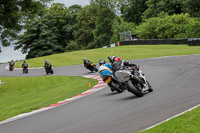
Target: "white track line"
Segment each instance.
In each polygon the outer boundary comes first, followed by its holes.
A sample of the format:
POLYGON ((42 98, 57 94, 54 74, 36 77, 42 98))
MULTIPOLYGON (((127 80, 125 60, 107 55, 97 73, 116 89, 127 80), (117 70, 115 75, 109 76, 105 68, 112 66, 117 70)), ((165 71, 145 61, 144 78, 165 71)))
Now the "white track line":
POLYGON ((142 131, 141 132, 148 130, 157 126, 172 119, 177 117, 181 115, 186 113, 187 112, 192 111, 192 110, 197 108, 200 107, 200 103, 199 105, 193 107, 187 110, 176 115, 169 118, 154 125, 145 129, 142 131))

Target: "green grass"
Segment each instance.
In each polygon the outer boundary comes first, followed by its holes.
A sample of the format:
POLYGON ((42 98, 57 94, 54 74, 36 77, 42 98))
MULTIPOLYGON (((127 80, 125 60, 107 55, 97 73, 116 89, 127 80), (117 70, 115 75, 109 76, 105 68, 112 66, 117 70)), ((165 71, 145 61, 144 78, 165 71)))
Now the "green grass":
MULTIPOLYGON (((83 50, 79 51, 69 52, 47 56, 31 59, 27 61, 30 67, 39 67, 44 66, 44 63, 45 59, 49 60, 53 66, 62 66, 75 65, 82 64, 83 62, 83 58, 85 57, 90 60, 94 62, 97 62, 102 58, 107 60, 107 56, 119 56, 124 60, 135 59, 139 59, 155 57, 170 56, 181 55, 200 54, 200 48, 199 46, 191 47, 193 46, 181 45, 135 45, 133 46, 125 46, 110 48, 103 48, 88 50, 83 50)), ((17 62, 15 67, 21 67, 22 62, 17 62)))
POLYGON ((72 77, 64 76, 49 76, 47 77, 19 77, 15 78, 11 77, 0 77, 0 78, 4 83, 0 85, 0 121, 4 120, 17 115, 23 113, 42 108, 66 99, 81 93, 87 90, 92 87, 88 86, 90 81, 92 86, 96 85, 97 84, 97 80, 85 78, 77 76, 72 77))
POLYGON ((155 127, 151 129, 145 131, 139 132, 142 133, 200 133, 200 107, 197 108, 184 114, 172 119, 167 122, 163 123, 162 124, 155 127))

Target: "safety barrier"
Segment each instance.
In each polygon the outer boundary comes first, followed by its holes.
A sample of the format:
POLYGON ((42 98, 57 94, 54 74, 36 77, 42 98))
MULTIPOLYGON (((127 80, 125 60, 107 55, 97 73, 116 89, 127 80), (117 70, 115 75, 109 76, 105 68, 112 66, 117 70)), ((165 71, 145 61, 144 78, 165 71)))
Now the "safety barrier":
POLYGON ((124 41, 120 41, 120 45, 118 41, 118 45, 116 42, 115 46, 131 45, 163 45, 161 44, 168 45, 179 45, 188 44, 188 46, 200 46, 200 38, 191 38, 187 39, 140 39, 130 40, 124 41))

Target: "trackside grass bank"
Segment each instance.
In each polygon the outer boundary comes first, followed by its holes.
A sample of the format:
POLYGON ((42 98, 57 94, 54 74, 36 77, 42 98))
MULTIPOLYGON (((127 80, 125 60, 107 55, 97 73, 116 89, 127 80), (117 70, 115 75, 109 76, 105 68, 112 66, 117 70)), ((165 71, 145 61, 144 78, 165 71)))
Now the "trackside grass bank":
POLYGON ((151 129, 145 131, 139 132, 142 133, 200 133, 200 107, 197 108, 184 114, 172 119, 157 126, 151 129))
MULTIPOLYGON (((52 64, 54 66, 65 66, 82 64, 83 63, 83 59, 84 57, 94 62, 98 62, 100 58, 106 59, 108 62, 107 57, 110 56, 119 56, 123 59, 126 60, 135 59, 139 59, 155 57, 170 56, 181 55, 200 54, 200 46, 190 47, 192 46, 184 45, 136 45, 132 46, 123 46, 111 48, 103 48, 88 50, 83 50, 79 51, 69 52, 47 56, 31 59, 27 61, 30 67, 39 67, 44 66, 44 63, 45 59, 49 60, 52 64)), ((17 64, 16 62, 16 67, 21 67, 22 62, 18 62, 17 64)))
POLYGON ((29 112, 33 110, 39 109, 43 107, 46 107, 54 103, 70 98, 87 90, 92 88, 88 86, 90 81, 92 86, 96 85, 98 81, 94 79, 90 79, 77 76, 72 77, 66 76, 48 76, 50 77, 44 76, 46 77, 15 77, 17 78, 9 77, 0 77, 0 78, 4 83, 0 85, 0 121, 4 120, 22 113, 29 112))

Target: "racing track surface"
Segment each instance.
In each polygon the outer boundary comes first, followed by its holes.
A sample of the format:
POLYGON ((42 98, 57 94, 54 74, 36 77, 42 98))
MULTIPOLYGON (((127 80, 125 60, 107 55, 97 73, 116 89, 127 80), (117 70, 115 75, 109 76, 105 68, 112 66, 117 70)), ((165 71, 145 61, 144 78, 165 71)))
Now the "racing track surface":
MULTIPOLYGON (((0 125, 0 132, 3 133, 125 133, 139 131, 147 128, 166 119, 182 112, 196 105, 200 105, 200 55, 191 55, 189 56, 182 56, 172 57, 156 58, 136 60, 130 61, 139 65, 154 88, 154 92, 147 94, 141 98, 137 98, 132 94, 126 91, 121 94, 110 92, 109 88, 107 87, 95 93, 58 107, 29 116, 24 118, 0 125)), ((91 74, 81 65, 77 65, 78 66, 60 67, 54 68, 55 74, 52 76, 61 75, 86 75, 91 74)), ((44 69, 36 70, 30 70, 29 75, 23 75, 20 69, 13 72, 4 69, 5 65, 0 65, 0 76, 45 76, 44 69)))

